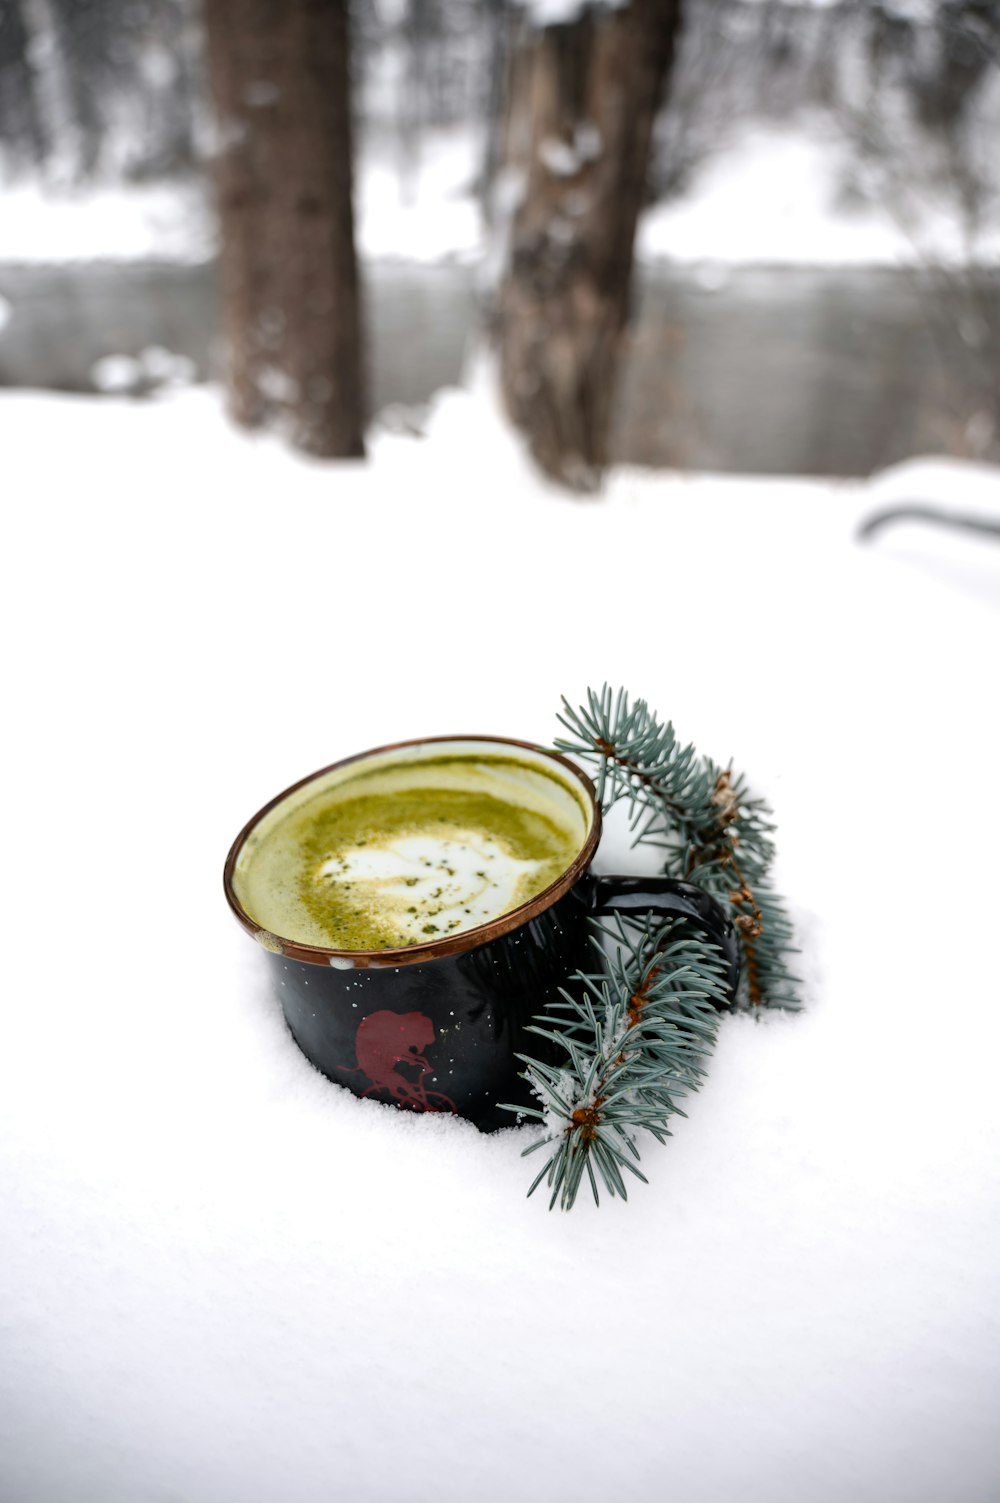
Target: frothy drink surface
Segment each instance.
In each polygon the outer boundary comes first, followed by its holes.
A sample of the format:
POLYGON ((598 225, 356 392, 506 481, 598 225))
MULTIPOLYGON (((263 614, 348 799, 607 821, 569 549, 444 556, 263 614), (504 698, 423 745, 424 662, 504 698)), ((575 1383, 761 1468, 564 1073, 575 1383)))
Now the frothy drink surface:
POLYGON ((364 768, 327 787, 321 781, 313 792, 273 811, 249 838, 238 861, 235 883, 243 907, 266 930, 301 943, 347 951, 404 947, 443 939, 490 921, 543 891, 564 872, 582 846, 586 835, 586 812, 578 796, 560 779, 516 758, 493 756, 439 756, 364 768))

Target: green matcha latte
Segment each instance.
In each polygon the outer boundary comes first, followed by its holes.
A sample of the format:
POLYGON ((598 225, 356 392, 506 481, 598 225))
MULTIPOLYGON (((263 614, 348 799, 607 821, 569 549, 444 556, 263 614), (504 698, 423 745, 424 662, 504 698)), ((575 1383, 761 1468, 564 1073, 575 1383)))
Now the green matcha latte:
POLYGON ((302 944, 347 951, 401 948, 441 940, 489 922, 543 892, 565 872, 584 845, 592 819, 582 788, 541 755, 459 750, 476 743, 447 742, 436 748, 432 742, 343 764, 292 791, 258 822, 240 849, 232 884, 244 911, 268 932, 302 944))

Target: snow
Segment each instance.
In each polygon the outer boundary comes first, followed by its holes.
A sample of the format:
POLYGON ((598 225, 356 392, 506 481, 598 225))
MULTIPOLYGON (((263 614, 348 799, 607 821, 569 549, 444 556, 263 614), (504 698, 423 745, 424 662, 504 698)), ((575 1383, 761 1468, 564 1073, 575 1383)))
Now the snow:
POLYGON ((145 260, 196 263, 211 259, 216 247, 214 215, 203 186, 172 183, 120 186, 92 186, 75 190, 49 190, 37 179, 0 187, 0 200, 4 226, 2 256, 5 263, 84 261, 94 259, 120 261, 145 260))
MULTIPOLYGON (((217 246, 217 229, 208 185, 99 186, 75 191, 50 189, 35 180, 0 188, 4 225, 2 260, 7 263, 107 260, 163 260, 194 264, 214 257, 217 246)), ((478 132, 466 130, 428 132, 422 148, 407 169, 382 142, 365 154, 358 173, 356 232, 360 254, 374 258, 428 261, 477 259, 482 252, 482 225, 474 184, 481 164, 478 132)))
MULTIPOLYGON (((541 28, 569 24, 577 21, 588 7, 588 0, 518 0, 518 6, 529 18, 533 26, 541 28)), ((620 7, 624 0, 597 0, 597 5, 590 8, 613 10, 620 7)))
MULTIPOLYGON (((894 265, 1000 263, 1000 222, 994 213, 970 246, 950 204, 912 185, 904 219, 877 201, 845 206, 841 198, 855 157, 843 131, 819 112, 806 112, 786 127, 744 123, 703 162, 684 196, 646 210, 640 220, 636 248, 639 260, 697 264, 894 265)), ((214 255, 216 234, 207 188, 160 186, 96 189, 71 195, 47 194, 36 184, 3 189, 4 262, 55 262, 92 259, 161 259, 198 262, 214 255)), ((355 221, 359 253, 369 259, 482 262, 489 256, 475 184, 482 166, 482 143, 476 130, 429 130, 408 164, 383 138, 368 144, 359 156, 355 221)), ((542 144, 543 159, 550 172, 567 176, 601 153, 601 140, 592 127, 581 126, 572 144, 551 139, 542 144)))
POLYGON ((793 129, 747 124, 704 163, 685 196, 651 207, 639 221, 636 255, 642 261, 816 265, 994 265, 1000 262, 1000 219, 995 215, 969 246, 959 218, 940 197, 925 194, 921 202, 908 202, 905 228, 900 217, 875 202, 845 208, 839 200, 853 154, 846 136, 816 113, 802 117, 793 129))
POLYGON ((482 252, 483 229, 475 185, 482 166, 482 150, 478 131, 428 131, 426 139, 407 169, 382 145, 370 149, 362 156, 357 177, 357 244, 361 255, 373 258, 429 262, 453 259, 463 261, 478 260, 482 252))
POLYGON ((91 376, 95 389, 104 393, 118 393, 146 391, 166 385, 173 386, 189 384, 195 380, 197 372, 193 360, 159 346, 150 346, 142 350, 137 358, 121 354, 108 355, 97 360, 91 368, 91 376))
POLYGON ((572 143, 553 137, 542 138, 538 151, 542 163, 554 177, 574 177, 587 162, 599 159, 603 148, 601 133, 591 124, 581 124, 575 129, 572 143))
MULTIPOLYGON (((593 7, 594 0, 517 0, 518 7, 528 14, 534 25, 540 27, 564 24, 577 20, 589 5, 593 7)), ((841 0, 781 0, 779 2, 793 6, 824 8, 841 3, 841 0)), ((612 9, 621 5, 624 0, 596 0, 597 6, 612 9)), ((929 0, 909 0, 910 5, 924 10, 929 0)), ((750 0, 750 3, 772 4, 774 0, 750 0)))
MULTIPOLYGON (((246 1499, 562 1503, 587 1495, 638 1503, 669 1493, 689 1503, 986 1503, 1000 1492, 1000 1363, 995 866, 1000 814, 989 780, 999 754, 995 699, 1000 547, 916 525, 857 544, 858 518, 899 498, 996 511, 998 471, 936 461, 905 466, 866 484, 619 471, 599 501, 573 501, 540 483, 501 424, 482 376, 437 400, 424 439, 377 434, 369 464, 321 465, 231 431, 210 388, 144 402, 2 393, 9 724, 5 837, 8 951, 0 1074, 4 1361, 0 1377, 0 1496, 22 1503, 246 1503, 246 1499), (782 886, 798 921, 806 1012, 725 1021, 710 1076, 668 1145, 644 1152, 650 1183, 621 1203, 555 1215, 524 1195, 532 1171, 515 1132, 485 1138, 456 1120, 410 1116, 357 1099, 312 1072, 286 1034, 257 950, 228 915, 219 880, 227 846, 251 811, 299 776, 352 752, 419 734, 475 731, 550 740, 558 701, 606 678, 643 694, 706 752, 735 759, 776 807, 782 886)), ((599 859, 604 869, 642 869, 613 828, 599 859)))

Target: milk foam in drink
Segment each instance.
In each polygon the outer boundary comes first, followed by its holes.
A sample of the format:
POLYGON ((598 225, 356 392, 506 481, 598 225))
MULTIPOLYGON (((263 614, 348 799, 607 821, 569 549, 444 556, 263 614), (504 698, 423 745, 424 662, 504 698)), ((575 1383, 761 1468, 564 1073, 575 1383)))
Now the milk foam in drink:
POLYGON ((480 749, 462 756, 427 743, 402 755, 383 754, 341 765, 290 794, 261 820, 248 838, 237 861, 234 885, 245 911, 269 932, 304 944, 341 950, 392 949, 437 941, 490 922, 541 893, 566 871, 586 840, 590 816, 583 792, 538 757, 486 753, 480 749))

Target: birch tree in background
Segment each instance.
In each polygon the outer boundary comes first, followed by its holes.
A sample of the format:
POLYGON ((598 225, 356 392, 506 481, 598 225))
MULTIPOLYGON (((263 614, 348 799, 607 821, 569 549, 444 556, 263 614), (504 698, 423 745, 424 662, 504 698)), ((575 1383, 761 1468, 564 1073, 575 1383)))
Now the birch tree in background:
POLYGON ((348 0, 204 0, 210 82, 219 131, 215 167, 221 230, 221 272, 230 408, 236 420, 247 427, 278 427, 296 447, 325 458, 363 455, 364 398, 360 299, 353 229, 348 0))
POLYGON ((682 0, 631 0, 619 6, 588 5, 558 24, 532 26, 530 12, 512 64, 503 159, 508 169, 522 174, 523 190, 509 227, 510 237, 497 311, 502 392, 510 418, 525 434, 536 461, 549 475, 578 490, 594 489, 608 461, 608 438, 621 346, 628 318, 635 230, 646 187, 654 121, 664 95, 681 27, 682 0))

